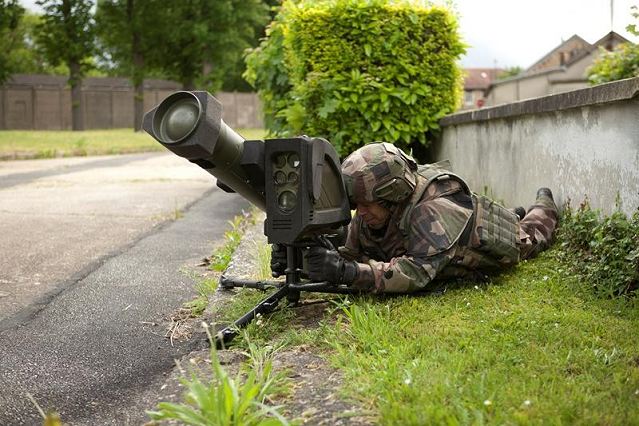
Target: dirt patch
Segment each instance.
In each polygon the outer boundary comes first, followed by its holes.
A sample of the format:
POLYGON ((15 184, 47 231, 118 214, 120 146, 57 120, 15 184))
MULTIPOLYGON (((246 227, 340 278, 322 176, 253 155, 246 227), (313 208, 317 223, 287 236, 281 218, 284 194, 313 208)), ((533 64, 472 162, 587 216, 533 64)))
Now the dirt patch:
POLYGON ((323 425, 366 425, 373 424, 372 418, 366 417, 359 406, 340 397, 340 389, 343 378, 339 371, 333 368, 318 354, 313 352, 313 349, 301 346, 277 354, 274 363, 274 368, 288 372, 288 377, 293 380, 292 395, 280 403, 285 407, 284 413, 288 419, 300 419, 304 424, 323 425))

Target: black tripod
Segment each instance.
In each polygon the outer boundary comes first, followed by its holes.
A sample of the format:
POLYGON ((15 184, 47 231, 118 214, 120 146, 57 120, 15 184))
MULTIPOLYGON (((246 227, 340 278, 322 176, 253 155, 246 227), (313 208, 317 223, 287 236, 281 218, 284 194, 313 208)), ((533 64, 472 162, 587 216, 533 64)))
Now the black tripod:
POLYGON ((285 282, 279 281, 263 281, 235 279, 222 275, 219 282, 222 289, 241 288, 250 288, 264 290, 275 287, 276 291, 261 301, 253 308, 230 325, 218 331, 215 338, 217 348, 223 348, 239 334, 239 330, 245 327, 259 314, 269 313, 276 309, 281 299, 286 298, 290 305, 298 304, 301 291, 340 294, 359 294, 361 291, 342 285, 336 285, 326 282, 303 282, 301 277, 302 269, 301 249, 288 244, 286 248, 287 262, 287 267, 285 271, 285 282))

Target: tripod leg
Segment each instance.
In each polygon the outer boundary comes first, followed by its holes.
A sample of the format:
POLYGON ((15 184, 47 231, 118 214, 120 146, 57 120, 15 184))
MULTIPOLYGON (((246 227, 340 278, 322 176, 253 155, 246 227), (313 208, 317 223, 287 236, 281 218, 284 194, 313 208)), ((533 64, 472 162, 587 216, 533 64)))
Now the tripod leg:
MULTIPOLYGON (((287 249, 287 267, 285 271, 286 277, 286 287, 291 284, 298 283, 300 279, 300 272, 298 266, 298 261, 301 261, 301 254, 298 249, 293 246, 289 245, 286 249, 287 249)), ((287 299, 290 304, 298 304, 300 297, 300 291, 290 290, 290 288, 287 295, 287 299)))
POLYGON ((283 286, 274 293, 264 299, 248 312, 234 322, 234 324, 226 327, 216 333, 215 338, 215 343, 217 348, 223 348, 235 338, 239 333, 239 329, 246 327, 255 317, 258 314, 264 314, 273 311, 277 306, 281 299, 288 295, 289 290, 288 290, 287 286, 283 286))

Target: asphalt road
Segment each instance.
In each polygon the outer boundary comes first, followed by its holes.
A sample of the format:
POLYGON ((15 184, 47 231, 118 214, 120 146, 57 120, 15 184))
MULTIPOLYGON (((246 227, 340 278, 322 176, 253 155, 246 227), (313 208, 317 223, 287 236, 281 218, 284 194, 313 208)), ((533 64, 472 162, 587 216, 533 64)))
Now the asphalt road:
POLYGON ((171 345, 160 326, 175 309, 194 296, 194 283, 185 271, 210 252, 215 242, 221 238, 229 220, 248 204, 236 195, 226 194, 214 187, 212 178, 195 166, 169 154, 143 154, 130 156, 1 163, 0 171, 0 425, 39 424, 39 414, 26 394, 30 394, 42 407, 57 410, 67 424, 139 424, 139 414, 126 412, 149 387, 156 385, 174 366, 174 360, 189 352, 198 341, 171 345))

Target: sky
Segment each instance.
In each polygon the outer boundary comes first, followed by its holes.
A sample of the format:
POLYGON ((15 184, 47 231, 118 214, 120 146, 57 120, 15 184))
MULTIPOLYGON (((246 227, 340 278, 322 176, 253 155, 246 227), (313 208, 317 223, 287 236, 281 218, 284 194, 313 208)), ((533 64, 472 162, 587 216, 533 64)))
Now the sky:
MULTIPOLYGON (((625 28, 628 24, 639 21, 631 17, 631 5, 639 5, 639 0, 435 0, 442 2, 452 3, 460 18, 460 31, 466 43, 469 47, 461 62, 464 67, 497 67, 504 68, 516 66, 527 68, 560 44, 575 34, 593 44, 611 30, 611 1, 614 9, 612 24, 613 30, 632 41, 639 42, 639 38, 628 33, 625 28)), ((34 0, 21 0, 22 5, 34 11, 38 10, 34 0)))
MULTIPOLYGON (((505 67, 519 66, 526 69, 564 41, 576 34, 590 43, 596 42, 611 30, 610 0, 452 0, 460 17, 460 30, 465 41, 470 46, 461 62, 464 67, 505 67)), ((634 42, 639 42, 638 38, 628 33, 625 28, 628 24, 639 21, 631 16, 631 5, 639 5, 639 0, 614 0, 612 30, 634 42)))

